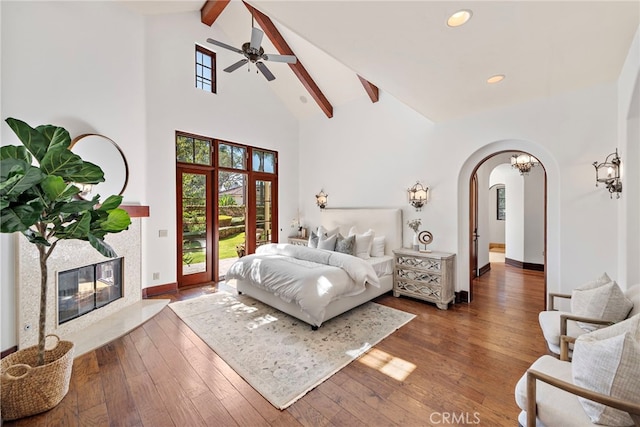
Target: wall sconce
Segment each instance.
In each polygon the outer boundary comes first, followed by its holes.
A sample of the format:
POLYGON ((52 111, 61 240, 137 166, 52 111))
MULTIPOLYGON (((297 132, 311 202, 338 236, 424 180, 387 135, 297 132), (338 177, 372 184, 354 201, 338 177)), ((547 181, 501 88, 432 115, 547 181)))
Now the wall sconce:
POLYGON ((620 176, 620 170, 621 160, 616 151, 607 156, 603 163, 594 162, 593 165, 596 171, 596 188, 599 183, 604 183, 612 198, 613 193, 616 193, 616 198, 620 198, 620 194, 622 191, 622 184, 620 176))
POLYGON ((429 188, 424 186, 418 181, 412 187, 407 189, 409 200, 409 204, 415 208, 416 208, 416 211, 420 211, 423 205, 427 203, 428 197, 428 192, 429 188))
POLYGON ((321 189, 320 193, 319 193, 315 195, 316 199, 316 203, 319 208, 323 210, 326 206, 327 202, 328 194, 324 193, 324 189, 321 189))
POLYGON ((511 166, 514 168, 519 170, 521 177, 529 173, 531 169, 539 163, 538 159, 528 154, 522 153, 520 154, 516 154, 512 155, 511 160, 511 166))

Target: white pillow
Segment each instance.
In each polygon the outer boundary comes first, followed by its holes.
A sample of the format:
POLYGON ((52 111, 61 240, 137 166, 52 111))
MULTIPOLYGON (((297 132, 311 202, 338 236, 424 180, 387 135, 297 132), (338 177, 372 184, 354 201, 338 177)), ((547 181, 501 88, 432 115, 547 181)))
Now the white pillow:
POLYGON ((319 249, 323 249, 327 250, 334 251, 335 249, 337 238, 337 233, 327 237, 324 234, 319 236, 318 244, 317 248, 319 249))
MULTIPOLYGON (((572 365, 572 371, 574 384, 603 394, 634 402, 640 401, 640 337, 640 314, 612 326, 605 328, 580 336, 576 341, 573 352, 572 365)), ((623 426, 634 425, 633 421, 627 413, 580 397, 580 403, 593 423, 614 426, 623 426)))
MULTIPOLYGON (((633 307, 633 302, 628 299, 615 281, 593 287, 573 289, 571 300, 572 312, 575 315, 618 322, 625 319, 633 307)), ((604 326, 587 323, 578 322, 579 325, 583 330, 592 331, 604 326)))
POLYGON ((364 233, 358 234, 354 225, 349 231, 349 236, 354 235, 356 236, 355 255, 356 256, 363 259, 369 259, 371 256, 371 250, 373 242, 375 235, 374 231, 370 229, 364 233))
POLYGON ((326 237, 330 236, 337 235, 339 231, 339 227, 331 230, 326 229, 323 225, 318 226, 317 234, 318 236, 322 236, 324 235, 326 237))
POLYGON ((319 236, 313 231, 311 231, 308 241, 308 247, 313 248, 317 248, 318 246, 319 236))
POLYGON ((375 236, 372 243, 371 254, 372 257, 381 257, 385 255, 385 236, 375 236))

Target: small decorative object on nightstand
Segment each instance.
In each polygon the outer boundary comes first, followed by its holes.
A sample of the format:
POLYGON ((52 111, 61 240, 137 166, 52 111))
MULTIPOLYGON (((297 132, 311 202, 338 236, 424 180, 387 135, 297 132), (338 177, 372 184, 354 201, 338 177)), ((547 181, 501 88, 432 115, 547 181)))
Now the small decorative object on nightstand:
POLYGON ((393 295, 397 297, 403 295, 435 303, 439 309, 447 310, 449 303, 454 300, 455 254, 440 252, 425 253, 406 249, 394 250, 395 262, 393 288, 393 295))
POLYGON ((296 237, 289 237, 288 239, 288 243, 293 245, 306 246, 308 245, 308 239, 304 238, 296 237))

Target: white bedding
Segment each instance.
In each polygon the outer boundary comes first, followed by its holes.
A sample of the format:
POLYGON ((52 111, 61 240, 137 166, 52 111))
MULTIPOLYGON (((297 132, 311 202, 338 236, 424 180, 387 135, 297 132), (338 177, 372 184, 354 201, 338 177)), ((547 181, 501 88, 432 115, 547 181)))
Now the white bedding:
MULTIPOLYGON (((243 257, 233 264, 227 274, 227 280, 235 280, 250 281, 253 286, 270 292, 287 302, 294 302, 318 324, 322 322, 326 308, 331 302, 342 297, 357 295, 365 291, 366 285, 379 286, 379 279, 374 266, 375 264, 353 256, 331 251, 286 244, 270 244, 259 247, 255 254, 243 257)), ((386 269, 384 261, 381 265, 386 269)))
POLYGON ((393 274, 394 266, 394 257, 386 255, 384 256, 376 257, 372 257, 366 260, 370 264, 371 264, 376 274, 379 278, 388 275, 393 274))

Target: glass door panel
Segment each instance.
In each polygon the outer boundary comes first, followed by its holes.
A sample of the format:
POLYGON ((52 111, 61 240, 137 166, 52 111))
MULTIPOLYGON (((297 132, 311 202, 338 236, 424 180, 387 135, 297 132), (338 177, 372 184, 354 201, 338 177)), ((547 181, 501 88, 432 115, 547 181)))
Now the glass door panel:
POLYGON ((229 268, 239 257, 244 255, 247 247, 246 243, 247 203, 247 175, 243 173, 220 171, 218 175, 218 272, 219 280, 223 280, 229 268))
POLYGON ((210 180, 207 173, 186 171, 180 171, 179 176, 179 183, 181 187, 180 207, 181 239, 179 246, 179 255, 181 259, 179 266, 179 285, 187 285, 206 282, 212 280, 209 244, 211 233, 210 195, 210 180))
POLYGON ((256 247, 268 243, 272 243, 273 223, 273 202, 272 185, 271 181, 260 180, 256 180, 256 197, 255 201, 256 211, 255 223, 256 225, 256 247))

